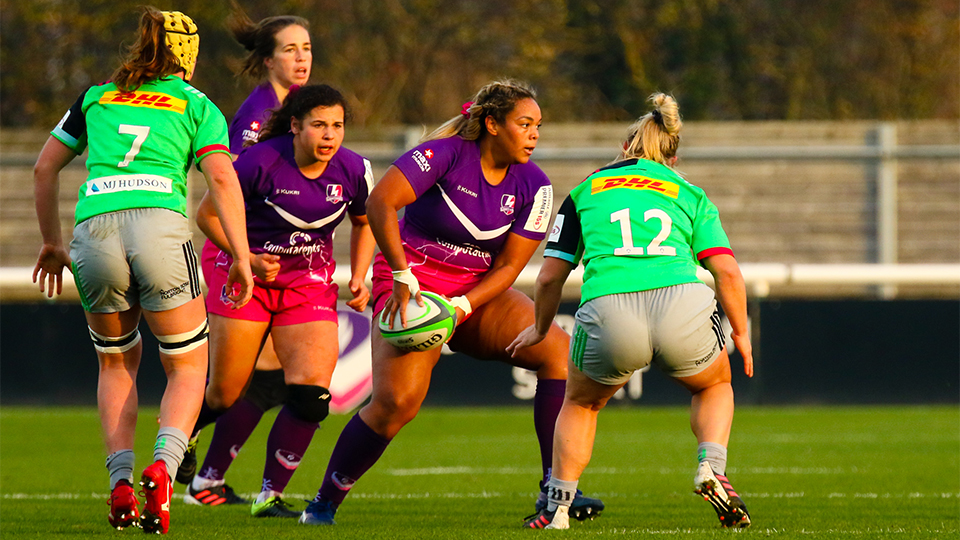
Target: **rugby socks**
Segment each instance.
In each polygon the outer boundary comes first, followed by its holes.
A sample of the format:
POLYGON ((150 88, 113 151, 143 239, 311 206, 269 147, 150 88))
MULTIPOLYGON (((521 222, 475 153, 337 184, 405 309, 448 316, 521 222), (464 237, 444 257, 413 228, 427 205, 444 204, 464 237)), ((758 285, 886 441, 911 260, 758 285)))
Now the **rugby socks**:
POLYGON ((168 471, 174 472, 178 469, 188 445, 188 438, 186 434, 177 428, 171 427, 161 427, 158 433, 153 455, 155 461, 164 460, 168 471))
POLYGON ((133 486, 133 472, 135 461, 134 451, 130 449, 124 449, 113 453, 108 456, 105 464, 110 476, 110 488, 112 492, 119 480, 126 480, 133 486))
POLYGON ((379 435, 363 422, 358 412, 348 423, 343 430, 334 449, 321 486, 315 501, 324 500, 332 502, 337 505, 341 504, 355 482, 378 461, 391 441, 379 435))
POLYGON ((566 381, 562 379, 538 379, 534 402, 534 419, 535 429, 539 442, 544 482, 549 478, 552 462, 555 425, 563 402, 566 381))
POLYGON ((565 481, 552 477, 547 484, 548 502, 547 511, 552 512, 556 510, 558 506, 570 506, 576 494, 578 484, 578 480, 570 481, 565 481))
POLYGON ((282 492, 300 463, 303 455, 309 446, 315 433, 319 426, 318 422, 308 422, 296 417, 291 411, 288 406, 284 406, 278 414, 267 440, 267 453, 263 479, 263 489, 267 489, 282 492))
POLYGON ((698 450, 698 462, 708 461, 716 474, 725 474, 725 470, 727 461, 727 449, 723 446, 717 443, 707 442, 699 443, 698 450))
POLYGON ((205 427, 217 421, 218 418, 223 415, 226 411, 216 411, 209 406, 205 398, 204 397, 199 415, 192 432, 190 436, 196 436, 205 427))
POLYGON ((225 473, 240 450, 260 421, 264 413, 261 409, 246 399, 240 399, 225 413, 216 422, 213 436, 201 467, 199 476, 211 480, 222 480, 225 473))

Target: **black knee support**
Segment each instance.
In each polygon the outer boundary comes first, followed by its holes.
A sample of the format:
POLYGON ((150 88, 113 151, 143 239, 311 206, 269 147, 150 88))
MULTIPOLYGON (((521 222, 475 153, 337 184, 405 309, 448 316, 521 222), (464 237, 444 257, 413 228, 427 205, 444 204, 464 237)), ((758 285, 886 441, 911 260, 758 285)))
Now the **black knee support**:
POLYGON ((289 394, 286 404, 290 410, 297 418, 306 422, 320 422, 329 415, 329 404, 331 397, 329 390, 323 387, 308 385, 287 385, 289 394))
POLYGON ((255 370, 248 388, 243 398, 256 405, 261 411, 266 411, 284 403, 288 400, 289 393, 284 378, 284 373, 282 369, 277 370, 255 370))

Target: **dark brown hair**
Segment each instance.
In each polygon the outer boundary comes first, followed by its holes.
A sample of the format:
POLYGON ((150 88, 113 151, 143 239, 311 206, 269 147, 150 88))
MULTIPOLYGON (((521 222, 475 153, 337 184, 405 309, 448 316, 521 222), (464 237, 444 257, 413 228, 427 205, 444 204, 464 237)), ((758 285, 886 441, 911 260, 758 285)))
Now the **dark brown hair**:
POLYGON ((142 6, 137 41, 129 47, 120 67, 113 73, 112 82, 123 92, 135 91, 143 84, 161 77, 175 74, 184 70, 177 57, 166 44, 166 34, 164 28, 164 17, 162 12, 151 6, 142 6))
POLYGON ((272 57, 277 44, 274 36, 287 27, 293 25, 298 25, 309 31, 309 22, 301 17, 288 15, 268 17, 255 24, 235 1, 231 0, 232 12, 227 24, 235 39, 249 51, 239 75, 247 75, 258 80, 263 78, 266 74, 267 69, 263 61, 272 57))

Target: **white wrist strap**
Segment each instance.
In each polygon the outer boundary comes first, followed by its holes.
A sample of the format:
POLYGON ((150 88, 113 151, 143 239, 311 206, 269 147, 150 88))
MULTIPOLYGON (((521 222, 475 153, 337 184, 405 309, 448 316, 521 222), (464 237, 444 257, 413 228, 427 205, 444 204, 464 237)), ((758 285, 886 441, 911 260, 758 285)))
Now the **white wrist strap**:
POLYGON ((466 296, 462 295, 450 299, 450 303, 455 307, 459 308, 463 311, 465 316, 470 314, 472 311, 472 306, 470 302, 466 296))
POLYGON ((402 283, 408 286, 411 295, 414 295, 420 292, 419 282, 408 267, 405 269, 392 271, 393 279, 394 281, 402 283))

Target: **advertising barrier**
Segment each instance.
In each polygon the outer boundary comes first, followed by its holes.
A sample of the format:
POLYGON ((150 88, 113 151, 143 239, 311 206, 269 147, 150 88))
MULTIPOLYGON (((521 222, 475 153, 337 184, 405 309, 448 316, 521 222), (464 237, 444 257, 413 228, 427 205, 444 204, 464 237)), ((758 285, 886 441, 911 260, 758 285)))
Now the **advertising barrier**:
MULTIPOLYGON (((742 375, 742 361, 737 351, 730 351, 734 387, 739 404, 845 404, 960 403, 960 300, 755 300, 751 305, 756 374, 751 380, 742 375)), ((0 304, 0 402, 4 404, 96 405, 97 361, 79 304, 0 304)), ((435 369, 425 405, 521 405, 532 399, 536 389, 536 374, 497 362, 483 362, 447 350, 435 369)), ((370 313, 358 314, 342 306, 339 311, 341 356, 331 385, 333 413, 346 414, 362 404, 370 392, 370 313)), ((689 394, 654 368, 636 374, 611 402, 612 406, 688 405, 689 394)), ((166 381, 160 364, 157 343, 143 322, 143 358, 138 378, 141 403, 158 403, 166 381)), ((567 330, 572 329, 576 303, 563 303, 557 321, 567 330)))

